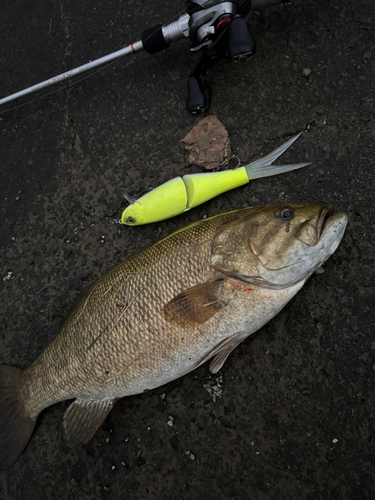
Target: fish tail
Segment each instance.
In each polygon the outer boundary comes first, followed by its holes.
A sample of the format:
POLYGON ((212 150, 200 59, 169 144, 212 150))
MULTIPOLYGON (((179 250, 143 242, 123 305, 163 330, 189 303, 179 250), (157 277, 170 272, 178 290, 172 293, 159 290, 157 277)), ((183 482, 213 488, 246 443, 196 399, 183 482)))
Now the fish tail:
POLYGON ((281 165, 272 165, 272 163, 288 149, 298 138, 303 133, 301 132, 290 139, 269 154, 251 163, 245 167, 249 180, 259 178, 271 176, 280 174, 294 170, 311 165, 311 162, 307 163, 301 163, 281 165))
POLYGON ((29 440, 35 425, 36 417, 32 418, 26 415, 24 410, 22 401, 20 397, 19 382, 21 370, 15 367, 2 365, 0 368, 0 471, 6 470, 14 464, 26 446, 29 440))

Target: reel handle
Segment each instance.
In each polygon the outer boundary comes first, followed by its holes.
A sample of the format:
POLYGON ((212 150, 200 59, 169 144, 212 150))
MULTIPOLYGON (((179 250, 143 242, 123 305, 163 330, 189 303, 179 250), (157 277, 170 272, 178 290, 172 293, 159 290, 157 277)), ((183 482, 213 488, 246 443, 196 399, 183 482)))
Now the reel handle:
POLYGON ((249 30, 249 27, 244 17, 236 16, 229 25, 229 39, 228 54, 230 58, 235 61, 244 61, 251 57, 255 54, 256 46, 255 42, 249 30))
POLYGON ((188 88, 188 91, 186 103, 186 107, 189 112, 194 115, 202 112, 206 109, 207 105, 207 101, 203 89, 203 85, 200 79, 192 75, 189 79, 187 84, 188 88))

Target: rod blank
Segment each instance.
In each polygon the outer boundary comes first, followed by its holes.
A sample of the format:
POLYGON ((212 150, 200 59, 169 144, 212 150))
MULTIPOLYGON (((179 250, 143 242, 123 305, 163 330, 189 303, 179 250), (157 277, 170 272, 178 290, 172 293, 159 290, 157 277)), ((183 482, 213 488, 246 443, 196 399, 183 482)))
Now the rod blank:
POLYGON ((112 53, 78 67, 61 74, 30 87, 1 99, 0 100, 0 105, 16 99, 54 84, 58 83, 89 70, 118 58, 136 53, 141 51, 144 49, 142 41, 138 41, 124 48, 112 53))

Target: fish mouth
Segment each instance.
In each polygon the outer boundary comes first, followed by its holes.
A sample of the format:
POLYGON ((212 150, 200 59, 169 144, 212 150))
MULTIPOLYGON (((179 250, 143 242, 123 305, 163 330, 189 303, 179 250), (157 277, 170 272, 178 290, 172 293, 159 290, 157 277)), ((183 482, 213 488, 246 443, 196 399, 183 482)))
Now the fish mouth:
POLYGON ((333 204, 329 203, 319 211, 317 222, 316 225, 316 237, 318 242, 320 238, 321 238, 322 234, 326 231, 333 221, 329 221, 333 215, 333 204))
POLYGON ((304 222, 301 226, 298 232, 297 239, 306 244, 310 246, 314 246, 318 244, 322 236, 336 219, 336 216, 333 215, 333 203, 325 203, 316 215, 311 219, 304 222))

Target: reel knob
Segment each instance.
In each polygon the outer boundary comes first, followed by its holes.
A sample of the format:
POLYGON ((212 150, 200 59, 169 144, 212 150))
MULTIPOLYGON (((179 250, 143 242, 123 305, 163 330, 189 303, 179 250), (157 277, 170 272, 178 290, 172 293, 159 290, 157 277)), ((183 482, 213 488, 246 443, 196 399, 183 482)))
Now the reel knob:
POLYGON ((199 79, 194 76, 190 76, 187 86, 188 86, 188 91, 186 105, 187 110, 192 114, 196 114, 201 113, 205 110, 207 106, 207 101, 203 89, 203 85, 200 79, 199 79))
POLYGON ((237 15, 231 22, 229 26, 229 42, 228 55, 235 61, 244 61, 251 57, 255 54, 256 46, 254 39, 250 33, 248 25, 245 19, 237 15))

